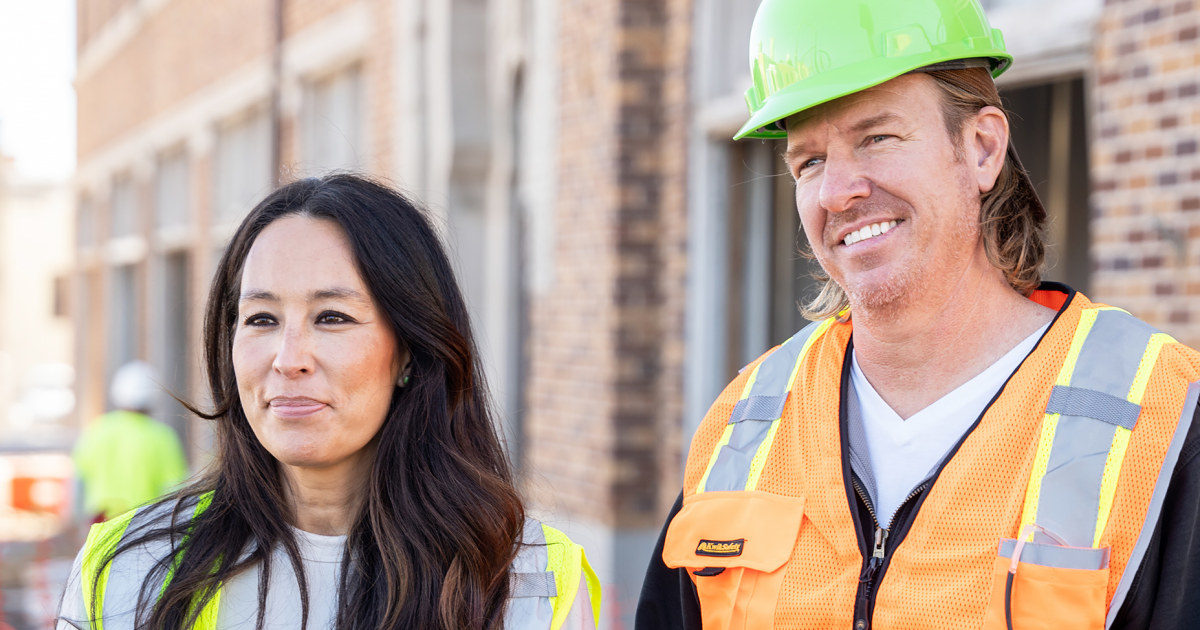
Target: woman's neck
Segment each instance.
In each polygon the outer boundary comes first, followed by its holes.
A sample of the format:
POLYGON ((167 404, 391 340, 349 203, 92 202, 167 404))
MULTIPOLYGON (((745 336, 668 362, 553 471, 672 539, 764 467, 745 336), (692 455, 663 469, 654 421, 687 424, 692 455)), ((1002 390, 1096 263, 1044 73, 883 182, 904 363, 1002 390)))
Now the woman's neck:
POLYGON ((323 535, 347 535, 361 508, 373 457, 360 457, 331 467, 312 468, 281 465, 284 486, 295 517, 294 525, 303 531, 323 535))

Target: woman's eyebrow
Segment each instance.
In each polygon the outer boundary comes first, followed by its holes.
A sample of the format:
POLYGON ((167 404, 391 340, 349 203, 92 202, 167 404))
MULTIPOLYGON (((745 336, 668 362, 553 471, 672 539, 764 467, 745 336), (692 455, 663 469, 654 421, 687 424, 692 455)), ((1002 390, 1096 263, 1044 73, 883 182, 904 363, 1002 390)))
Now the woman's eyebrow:
POLYGON ((359 291, 351 288, 341 287, 335 287, 333 288, 323 289, 312 292, 309 296, 309 301, 317 301, 325 299, 346 299, 362 301, 369 301, 367 297, 359 291))
POLYGON ((252 289, 243 291, 239 298, 239 303, 250 301, 278 301, 279 299, 277 295, 269 291, 257 289, 252 289))
MULTIPOLYGON (((308 294, 307 300, 311 302, 329 299, 346 299, 360 301, 369 301, 366 295, 356 289, 345 287, 333 287, 313 291, 308 294)), ((239 298, 239 302, 257 301, 276 302, 280 301, 280 297, 271 291, 260 289, 250 289, 243 292, 239 298)))

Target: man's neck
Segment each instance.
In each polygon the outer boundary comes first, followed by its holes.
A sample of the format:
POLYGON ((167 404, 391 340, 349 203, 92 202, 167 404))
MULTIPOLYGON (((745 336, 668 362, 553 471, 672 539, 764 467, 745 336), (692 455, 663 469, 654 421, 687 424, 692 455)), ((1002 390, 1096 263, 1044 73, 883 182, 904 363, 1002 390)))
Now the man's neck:
POLYGON ((1055 312, 1033 302, 1011 289, 1001 277, 982 279, 963 279, 950 291, 929 291, 901 305, 892 305, 885 309, 853 309, 855 354, 863 373, 882 398, 902 418, 908 418, 980 373, 1024 339, 1053 318, 1055 312))

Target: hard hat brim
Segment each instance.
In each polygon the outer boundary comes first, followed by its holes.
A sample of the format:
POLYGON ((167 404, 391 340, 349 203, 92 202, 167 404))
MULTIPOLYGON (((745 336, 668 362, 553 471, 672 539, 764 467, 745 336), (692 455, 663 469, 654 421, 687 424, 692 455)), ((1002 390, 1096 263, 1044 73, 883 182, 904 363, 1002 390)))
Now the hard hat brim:
POLYGON ((746 138, 777 139, 786 137, 786 131, 774 123, 780 123, 788 117, 813 107, 884 83, 894 78, 925 67, 961 59, 984 58, 991 61, 991 73, 994 79, 1003 73, 1012 63, 1012 56, 1004 52, 1000 32, 995 30, 994 35, 1000 41, 996 49, 987 53, 959 54, 944 48, 927 55, 911 56, 906 59, 907 63, 893 67, 891 72, 870 76, 878 71, 878 64, 872 61, 855 64, 862 67, 848 66, 837 71, 817 74, 796 82, 771 95, 734 136, 735 140, 746 138))

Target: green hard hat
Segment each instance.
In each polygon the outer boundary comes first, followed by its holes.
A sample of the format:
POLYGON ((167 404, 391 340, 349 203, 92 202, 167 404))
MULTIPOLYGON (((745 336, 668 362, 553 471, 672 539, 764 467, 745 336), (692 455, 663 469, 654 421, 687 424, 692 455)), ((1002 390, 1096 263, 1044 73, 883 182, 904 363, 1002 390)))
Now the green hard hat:
POLYGON ((750 61, 752 85, 745 94, 751 117, 734 137, 785 138, 787 133, 775 124, 791 115, 811 107, 884 82, 915 69, 958 60, 983 60, 996 78, 1012 63, 999 30, 990 27, 978 0, 763 0, 756 14, 750 37, 750 61))

